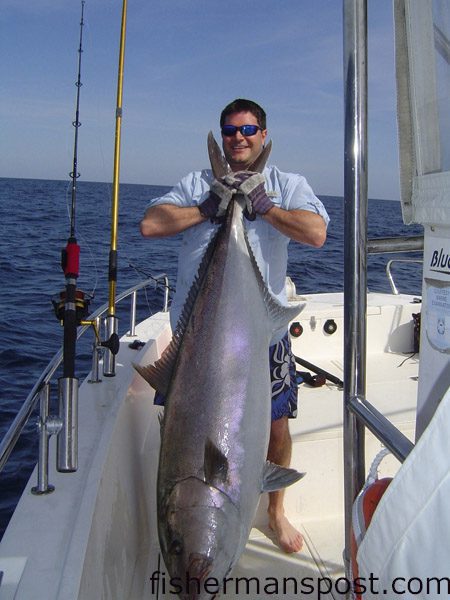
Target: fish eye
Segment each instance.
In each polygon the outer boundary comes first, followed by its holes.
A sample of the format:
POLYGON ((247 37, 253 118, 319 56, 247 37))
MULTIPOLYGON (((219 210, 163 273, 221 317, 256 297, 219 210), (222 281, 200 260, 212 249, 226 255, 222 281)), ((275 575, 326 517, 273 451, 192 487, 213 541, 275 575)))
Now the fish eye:
POLYGON ((177 556, 181 554, 183 550, 183 546, 180 540, 174 540, 171 544, 170 548, 169 549, 169 553, 177 556))

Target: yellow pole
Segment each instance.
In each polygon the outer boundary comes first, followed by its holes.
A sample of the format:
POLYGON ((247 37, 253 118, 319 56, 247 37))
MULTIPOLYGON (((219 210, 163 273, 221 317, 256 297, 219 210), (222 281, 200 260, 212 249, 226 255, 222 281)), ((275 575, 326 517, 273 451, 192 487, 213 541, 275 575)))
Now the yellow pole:
POLYGON ((115 314, 116 310, 117 256, 117 244, 119 197, 120 146, 121 138, 122 104, 123 80, 126 26, 127 0, 123 0, 121 31, 119 57, 116 116, 115 146, 114 157, 113 188, 111 228, 111 238, 109 258, 109 305, 108 314, 105 321, 106 333, 106 341, 102 344, 106 349, 103 362, 103 375, 109 377, 115 376, 115 356, 119 350, 118 325, 115 314))
POLYGON ((117 93, 116 118, 115 142, 113 180, 112 215, 109 266, 109 316, 115 316, 115 300, 117 276, 117 248, 118 226, 119 198, 119 182, 120 160, 121 131, 122 113, 123 81, 126 28, 127 4, 127 0, 123 0, 121 30, 119 58, 117 93))

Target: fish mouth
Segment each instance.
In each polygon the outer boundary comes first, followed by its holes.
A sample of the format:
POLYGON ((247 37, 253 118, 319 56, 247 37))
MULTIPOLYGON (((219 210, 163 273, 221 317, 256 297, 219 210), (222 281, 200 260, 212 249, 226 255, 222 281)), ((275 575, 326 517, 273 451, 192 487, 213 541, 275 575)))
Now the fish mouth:
POLYGON ((212 570, 212 560, 204 555, 196 553, 191 553, 187 569, 187 578, 186 600, 196 600, 202 596, 203 588, 203 583, 211 572, 212 570))
POLYGON ((212 560, 202 554, 192 553, 190 556, 188 567, 188 572, 189 576, 196 578, 200 581, 204 581, 211 571, 212 569, 212 560))

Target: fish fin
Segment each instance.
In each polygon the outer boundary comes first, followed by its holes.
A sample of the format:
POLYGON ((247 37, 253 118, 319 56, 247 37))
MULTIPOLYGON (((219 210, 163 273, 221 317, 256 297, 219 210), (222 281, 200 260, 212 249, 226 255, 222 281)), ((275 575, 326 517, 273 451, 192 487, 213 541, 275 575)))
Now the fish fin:
POLYGON ((286 327, 287 328, 288 324, 297 317, 300 312, 306 307, 306 303, 293 303, 287 306, 282 304, 273 297, 271 293, 267 291, 268 295, 266 298, 266 305, 271 323, 272 323, 273 331, 286 327))
POLYGON ((172 340, 160 357, 154 364, 143 366, 133 363, 134 369, 157 391, 164 395, 167 395, 174 368, 178 347, 173 338, 172 340))
POLYGON ((206 483, 214 485, 218 482, 224 483, 227 479, 229 467, 228 459, 218 447, 214 443, 209 437, 205 442, 204 459, 204 471, 206 483))
POLYGON ((282 467, 273 463, 266 461, 263 472, 262 492, 270 492, 279 490, 289 486, 304 477, 306 473, 301 473, 291 468, 282 467))
POLYGON ((272 141, 270 141, 266 144, 261 152, 255 160, 246 170, 256 172, 262 173, 264 169, 271 151, 272 147, 272 141))
POLYGON ((221 150, 218 144, 213 135, 212 131, 210 131, 207 138, 207 142, 208 152, 212 170, 214 177, 218 180, 225 176, 230 170, 229 166, 226 160, 223 155, 221 150))
POLYGON ((261 290, 267 310, 270 323, 273 331, 280 329, 287 326, 289 322, 296 318, 301 311, 305 308, 306 303, 291 303, 288 305, 283 305, 273 296, 263 278, 250 244, 246 230, 244 230, 244 236, 256 279, 261 290))

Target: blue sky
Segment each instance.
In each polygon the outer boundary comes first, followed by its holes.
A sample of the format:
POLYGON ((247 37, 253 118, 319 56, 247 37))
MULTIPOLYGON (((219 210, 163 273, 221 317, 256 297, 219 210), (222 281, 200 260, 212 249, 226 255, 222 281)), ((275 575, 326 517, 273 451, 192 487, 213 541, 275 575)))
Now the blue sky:
MULTIPOLYGON (((121 182, 172 185, 188 172, 207 166, 206 135, 211 128, 219 138, 218 117, 223 106, 238 96, 254 99, 267 110, 269 135, 273 141, 272 162, 283 170, 304 173, 317 194, 343 195, 343 131, 342 0, 129 0, 123 107, 121 182)), ((0 176, 66 179, 72 167, 75 103, 81 1, 75 0, 3 0, 0 15, 1 86, 0 107, 0 176)), ((118 49, 121 13, 121 0, 86 0, 79 137, 79 170, 83 181, 108 181, 112 179, 118 49)), ((394 50, 391 0, 369 0, 369 197, 398 199, 399 194, 394 85, 394 50)))

